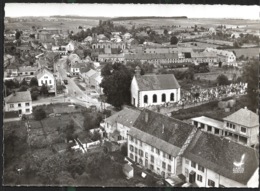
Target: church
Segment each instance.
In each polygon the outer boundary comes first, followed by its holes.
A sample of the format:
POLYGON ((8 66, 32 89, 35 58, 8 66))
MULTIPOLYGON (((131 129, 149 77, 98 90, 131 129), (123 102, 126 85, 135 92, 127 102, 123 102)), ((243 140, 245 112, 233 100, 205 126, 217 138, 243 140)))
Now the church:
POLYGON ((180 86, 178 82, 173 74, 169 74, 155 75, 156 74, 142 75, 140 74, 141 70, 137 65, 135 72, 136 72, 135 75, 132 80, 131 85, 131 104, 136 107, 145 107, 153 105, 161 105, 167 103, 171 103, 178 102, 180 99, 180 86))

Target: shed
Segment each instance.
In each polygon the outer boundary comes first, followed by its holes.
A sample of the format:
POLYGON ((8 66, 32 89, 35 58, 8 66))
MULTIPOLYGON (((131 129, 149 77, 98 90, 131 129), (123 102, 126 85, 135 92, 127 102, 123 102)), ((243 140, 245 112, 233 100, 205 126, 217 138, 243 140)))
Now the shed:
POLYGON ((128 164, 125 164, 123 167, 123 173, 126 175, 127 179, 133 178, 134 174, 134 170, 132 166, 128 164))

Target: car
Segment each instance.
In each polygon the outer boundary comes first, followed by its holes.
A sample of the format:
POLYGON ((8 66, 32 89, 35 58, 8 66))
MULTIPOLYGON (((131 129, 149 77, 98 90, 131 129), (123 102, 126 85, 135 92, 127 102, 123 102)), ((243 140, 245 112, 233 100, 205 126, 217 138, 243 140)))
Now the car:
POLYGON ((191 183, 187 182, 188 183, 185 183, 181 186, 184 187, 192 187, 191 183))
POLYGON ((66 84, 68 84, 68 80, 65 79, 63 80, 64 84, 68 85, 66 84))

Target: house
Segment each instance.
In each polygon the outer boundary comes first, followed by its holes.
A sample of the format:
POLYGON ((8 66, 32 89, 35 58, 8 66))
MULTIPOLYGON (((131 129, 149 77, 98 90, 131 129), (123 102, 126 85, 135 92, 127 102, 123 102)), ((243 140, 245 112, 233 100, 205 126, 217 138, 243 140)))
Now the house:
POLYGON ((6 68, 6 70, 7 76, 14 77, 18 76, 18 67, 16 65, 12 64, 10 66, 9 64, 6 68))
POLYGON ((127 156, 133 161, 140 164, 143 168, 149 169, 155 173, 160 175, 165 178, 172 177, 181 173, 181 168, 182 162, 181 155, 194 135, 197 129, 191 125, 184 122, 150 110, 144 109, 134 123, 128 133, 128 140, 127 144, 128 154, 127 156))
POLYGON ((96 91, 100 94, 103 94, 103 88, 100 87, 100 85, 102 81, 103 77, 101 76, 101 72, 98 72, 98 76, 97 76, 94 78, 95 84, 94 86, 96 91))
POLYGON ((193 52, 192 50, 191 55, 192 61, 196 63, 209 63, 211 65, 215 63, 217 63, 217 57, 214 53, 208 52, 193 52))
POLYGON ((173 74, 153 75, 140 75, 140 69, 138 66, 136 69, 136 73, 132 80, 131 85, 131 104, 135 106, 136 107, 146 107, 152 105, 159 105, 171 102, 171 103, 180 101, 180 86, 178 82, 173 74))
POLYGON ((193 125, 198 128, 202 130, 203 131, 214 134, 215 135, 222 136, 224 133, 224 123, 221 121, 213 119, 208 117, 202 116, 194 118, 191 119, 193 125))
POLYGON ((139 116, 141 112, 141 111, 137 109, 129 107, 124 107, 122 110, 116 113, 105 119, 104 120, 104 128, 106 133, 106 137, 111 141, 122 141, 126 142, 127 140, 127 135, 130 129, 136 120, 139 116))
POLYGON ((30 91, 24 91, 22 92, 15 92, 11 94, 5 98, 4 97, 5 107, 5 112, 16 111, 18 111, 20 115, 21 114, 31 114, 32 112, 32 100, 30 91))
POLYGON ((215 28, 212 27, 208 29, 210 30, 208 31, 210 35, 216 35, 216 31, 215 28))
POLYGON ((19 67, 19 76, 34 76, 38 68, 37 67, 29 66, 21 66, 23 67, 19 67))
POLYGON ((126 44, 123 42, 113 42, 107 41, 109 42, 97 42, 92 44, 92 49, 106 49, 104 48, 110 49, 115 48, 120 49, 124 49, 126 48, 126 44))
POLYGON ((90 36, 87 36, 84 40, 85 43, 91 43, 93 40, 94 39, 90 36))
POLYGON ((5 68, 9 65, 10 65, 15 62, 15 56, 10 55, 8 54, 4 54, 4 68, 5 68))
POLYGON ((259 160, 257 156, 257 152, 254 148, 247 147, 232 141, 227 140, 215 135, 201 131, 197 131, 195 135, 183 154, 182 163, 182 173, 185 177, 187 182, 194 183, 199 187, 221 187, 219 188, 228 187, 259 187, 259 160))
POLYGON ((50 88, 49 92, 51 92, 55 91, 56 87, 55 86, 55 78, 53 74, 54 73, 52 73, 48 70, 44 68, 44 69, 39 70, 36 76, 38 81, 38 86, 39 86, 45 85, 50 88))
POLYGON ((118 62, 124 62, 125 59, 124 54, 99 54, 98 57, 98 61, 101 62, 113 62, 111 63, 118 62))
POLYGON ((87 83, 90 87, 90 77, 96 74, 98 72, 96 70, 90 69, 89 71, 81 74, 81 76, 84 80, 86 84, 87 83))
POLYGON ((126 33, 122 36, 124 40, 127 40, 131 38, 133 36, 129 33, 126 33))
POLYGON ((96 78, 99 76, 101 76, 101 72, 96 71, 94 74, 89 77, 89 84, 90 86, 95 88, 96 90, 97 83, 96 78))
POLYGON ((221 62, 225 63, 229 65, 229 64, 236 63, 236 57, 234 53, 230 51, 222 50, 211 48, 207 48, 203 51, 206 52, 208 52, 215 53, 217 57, 219 62, 221 62))
POLYGON ((255 113, 246 108, 242 108, 230 115, 224 118, 224 126, 223 124, 224 136, 225 136, 240 143, 250 146, 258 143, 258 139, 257 137, 259 134, 259 118, 258 114, 255 113))

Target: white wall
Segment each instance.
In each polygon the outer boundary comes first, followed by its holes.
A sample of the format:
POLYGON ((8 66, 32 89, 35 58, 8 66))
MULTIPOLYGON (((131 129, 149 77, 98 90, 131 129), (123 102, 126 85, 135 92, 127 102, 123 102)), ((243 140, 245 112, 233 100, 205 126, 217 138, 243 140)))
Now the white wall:
POLYGON ((135 106, 136 108, 138 105, 138 90, 139 90, 135 76, 134 76, 131 83, 131 104, 135 106), (135 99, 135 104, 133 100, 133 99, 135 99))
POLYGON ((247 187, 253 188, 254 186, 254 188, 259 187, 259 168, 257 168, 253 175, 250 179, 247 184, 247 187))
POLYGON ((54 85, 54 77, 51 76, 47 74, 45 74, 45 75, 38 79, 38 85, 41 86, 44 84, 47 84, 47 86, 53 87, 54 85), (42 82, 43 79, 43 84, 42 82), (47 79, 47 83, 46 82, 47 79))
POLYGON ((5 104, 5 111, 17 111, 22 110, 22 114, 31 114, 32 112, 32 102, 30 101, 27 102, 12 103, 9 103, 5 104), (14 107, 12 108, 11 109, 10 104, 13 104, 14 107), (26 112, 26 108, 27 109, 31 110, 28 112, 26 112), (20 103, 21 105, 21 107, 18 107, 18 104, 20 103), (26 106, 26 103, 29 103, 29 106, 26 106))
POLYGON ((128 150, 128 154, 127 156, 134 161, 139 163, 139 159, 141 158, 143 162, 141 165, 144 166, 144 167, 150 169, 150 165, 151 163, 154 167, 153 173, 154 172, 160 175, 161 175, 162 171, 165 172, 166 177, 172 176, 175 175, 176 171, 176 160, 172 155, 171 160, 166 156, 168 158, 163 157, 163 151, 160 150, 160 154, 157 154, 156 149, 155 147, 153 152, 151 149, 151 146, 143 142, 142 141, 142 146, 140 146, 140 140, 137 141, 137 143, 135 138, 132 142, 129 135, 127 144, 128 150), (133 153, 130 149, 130 145, 134 146, 133 147, 138 149, 137 155, 134 149, 133 153), (140 148, 143 152, 143 156, 142 158, 139 154, 139 150, 140 148), (154 157, 154 163, 151 162, 151 155, 155 156, 154 157), (165 162, 165 169, 162 168, 162 162, 165 162), (145 166, 145 160, 147 159, 148 163, 147 162, 148 166, 146 167, 145 166), (168 171, 168 163, 171 167, 171 171, 168 171), (131 152, 134 155, 133 160, 130 156, 131 152), (137 161, 135 161, 135 156, 137 156, 137 161), (147 158, 145 153, 147 153, 147 158))

